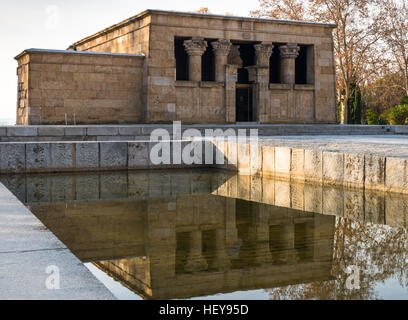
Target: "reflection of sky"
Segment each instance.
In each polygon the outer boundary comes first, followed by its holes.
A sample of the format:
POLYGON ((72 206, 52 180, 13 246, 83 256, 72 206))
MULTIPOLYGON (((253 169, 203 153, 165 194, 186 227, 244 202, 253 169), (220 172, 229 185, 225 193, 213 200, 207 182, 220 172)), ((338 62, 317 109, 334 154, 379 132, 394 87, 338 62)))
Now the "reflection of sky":
MULTIPOLYGON (((85 263, 85 265, 92 273, 95 277, 99 280, 113 293, 115 297, 121 300, 142 300, 142 298, 132 291, 125 287, 119 282, 115 280, 99 269, 91 263, 85 263)), ((231 293, 211 295, 212 296, 198 297, 193 298, 190 300, 265 300, 269 298, 268 293, 262 289, 258 289, 260 290, 239 291, 231 293)))
POLYGON ((95 277, 99 280, 113 293, 115 297, 121 300, 142 300, 142 298, 137 295, 133 292, 125 287, 119 282, 115 280, 100 270, 91 263, 85 263, 85 265, 92 273, 95 277))
MULTIPOLYGON (((139 296, 125 287, 119 282, 115 280, 100 270, 91 263, 85 263, 86 267, 115 295, 115 297, 121 300, 142 300, 139 296)), ((389 278, 383 282, 385 283, 379 282, 375 287, 375 291, 377 294, 379 299, 390 300, 408 300, 408 288, 402 287, 396 278, 389 278)), ((239 291, 231 293, 211 295, 212 296, 198 297, 192 298, 192 300, 265 300, 270 298, 268 292, 262 289, 257 290, 239 291)))
MULTIPOLYGON (((125 287, 119 282, 115 280, 102 271, 100 270, 91 263, 86 263, 85 265, 94 275, 100 281, 115 295, 115 297, 121 300, 141 300, 142 298, 135 293, 125 287)), ((383 282, 385 283, 379 282, 374 286, 374 290, 378 297, 378 299, 391 300, 408 300, 408 288, 401 286, 398 280, 392 277, 390 277, 383 282)), ((230 293, 210 295, 211 296, 195 297, 190 300, 266 300, 270 298, 267 289, 257 289, 259 290, 239 291, 230 293)), ((298 285, 302 287, 302 284, 298 285)))
POLYGON ((218 294, 204 297, 200 297, 192 298, 192 300, 265 300, 269 299, 269 297, 268 293, 264 290, 252 290, 248 291, 239 291, 231 293, 222 294, 218 294))
POLYGON ((389 278, 384 281, 384 283, 380 282, 376 284, 375 289, 375 291, 378 295, 379 299, 390 300, 408 300, 408 288, 401 286, 398 280, 394 278, 389 278))

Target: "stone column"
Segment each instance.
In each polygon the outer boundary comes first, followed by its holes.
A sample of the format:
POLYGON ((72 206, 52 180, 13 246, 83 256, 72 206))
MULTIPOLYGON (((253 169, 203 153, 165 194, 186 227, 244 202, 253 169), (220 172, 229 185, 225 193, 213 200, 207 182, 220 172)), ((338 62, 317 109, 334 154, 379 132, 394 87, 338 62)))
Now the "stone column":
POLYGON ((236 123, 236 88, 237 76, 238 66, 234 65, 228 64, 225 69, 225 98, 226 120, 227 123, 236 123))
POLYGON ((249 74, 249 79, 255 83, 253 90, 254 96, 254 111, 257 115, 256 120, 262 123, 268 122, 268 112, 269 90, 269 62, 272 52, 274 45, 267 43, 260 44, 254 45, 256 58, 256 65, 252 67, 247 67, 249 74))
POLYGON ((188 272, 195 272, 207 270, 208 264, 202 254, 202 230, 196 230, 191 232, 190 233, 190 238, 189 245, 190 243, 189 251, 186 264, 185 263, 184 269, 188 272))
POLYGON ((195 38, 193 39, 184 41, 184 46, 189 57, 189 81, 201 81, 202 77, 202 72, 201 68, 202 64, 202 60, 201 58, 205 51, 208 43, 201 38, 195 38))
POLYGON ((287 84, 295 84, 295 60, 299 54, 300 47, 295 44, 288 44, 279 47, 280 51, 281 61, 281 82, 287 84))
POLYGON ((225 65, 227 65, 228 61, 228 56, 232 45, 230 41, 225 39, 219 39, 218 41, 214 42, 211 43, 214 52, 215 58, 215 80, 218 82, 224 82, 225 80, 225 65))
POLYGON ((268 43, 261 43, 263 44, 258 44, 254 45, 255 51, 256 61, 256 65, 259 67, 269 67, 269 63, 272 52, 274 47, 272 44, 268 43))

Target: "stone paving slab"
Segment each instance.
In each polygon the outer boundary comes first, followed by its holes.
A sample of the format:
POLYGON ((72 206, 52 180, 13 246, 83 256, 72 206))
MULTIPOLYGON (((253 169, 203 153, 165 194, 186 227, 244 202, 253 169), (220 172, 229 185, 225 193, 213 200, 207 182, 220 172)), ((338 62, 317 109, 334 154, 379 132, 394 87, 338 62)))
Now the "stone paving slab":
POLYGON ((108 289, 99 281, 91 273, 69 250, 66 246, 37 219, 4 185, 0 183, 0 300, 17 299, 31 299, 35 300, 44 299, 115 299, 108 289), (46 267, 54 265, 59 268, 61 282, 59 290, 47 290, 45 283, 50 274, 46 273, 46 267))
POLYGON ((282 147, 300 148, 314 150, 336 152, 347 153, 372 154, 380 156, 393 157, 408 157, 408 136, 386 135, 371 135, 365 136, 355 135, 351 136, 347 135, 343 136, 323 135, 318 136, 274 136, 260 137, 260 145, 266 145, 282 147))
POLYGON ((3 300, 108 300, 115 299, 108 289, 92 275, 92 273, 67 249, 58 250, 45 250, 21 252, 0 253, 0 299, 3 300), (50 274, 46 272, 47 266, 55 266, 59 268, 60 284, 60 289, 51 290, 47 289, 45 283, 50 274))
MULTIPOLYGON (((166 129, 171 136, 173 132, 173 124, 126 124, 121 125, 62 125, 12 126, 0 126, 0 142, 52 141, 93 141, 116 140, 139 140, 148 138, 153 130, 158 129, 166 129)), ((260 136, 279 136, 325 135, 354 135, 358 134, 361 135, 408 134, 408 126, 375 126, 353 125, 332 125, 276 124, 239 123, 237 124, 182 124, 181 130, 194 129, 198 130, 204 137, 206 129, 219 129, 223 130, 232 129, 236 130, 243 129, 257 129, 260 136)))

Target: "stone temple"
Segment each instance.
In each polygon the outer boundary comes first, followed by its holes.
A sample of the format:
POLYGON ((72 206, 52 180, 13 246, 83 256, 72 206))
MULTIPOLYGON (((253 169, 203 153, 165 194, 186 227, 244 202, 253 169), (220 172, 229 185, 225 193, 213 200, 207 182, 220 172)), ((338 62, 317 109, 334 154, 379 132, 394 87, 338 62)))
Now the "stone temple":
POLYGON ((66 123, 87 124, 118 123, 170 123, 177 120, 187 123, 208 123, 221 124, 241 122, 274 123, 336 123, 335 84, 335 74, 332 32, 336 25, 315 23, 151 10, 147 10, 141 13, 75 43, 65 50, 27 49, 17 56, 18 66, 18 87, 17 124, 62 124, 66 123))

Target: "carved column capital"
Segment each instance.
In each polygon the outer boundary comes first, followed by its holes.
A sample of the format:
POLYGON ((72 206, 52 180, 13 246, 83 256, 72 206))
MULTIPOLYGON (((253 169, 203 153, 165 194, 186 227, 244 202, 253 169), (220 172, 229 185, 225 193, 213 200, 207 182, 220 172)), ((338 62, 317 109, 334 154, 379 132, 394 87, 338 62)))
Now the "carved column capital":
POLYGON ((298 45, 294 44, 286 44, 288 45, 283 45, 279 47, 280 51, 280 55, 282 59, 295 59, 298 57, 300 48, 298 45))
POLYGON ((266 67, 264 66, 269 66, 269 60, 273 50, 274 46, 271 44, 267 44, 261 43, 263 44, 258 44, 254 45, 256 57, 256 62, 257 66, 266 67))
POLYGON ((184 41, 184 46, 188 55, 191 56, 201 56, 203 55, 205 51, 207 46, 207 42, 204 39, 200 38, 192 38, 194 39, 184 41))
POLYGON ((228 56, 229 53, 232 45, 230 41, 225 39, 218 39, 220 40, 211 43, 215 56, 216 55, 228 56))

